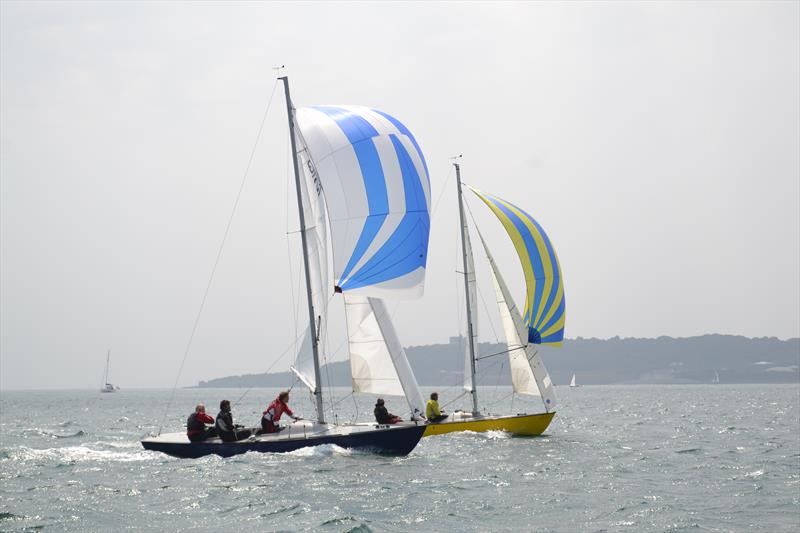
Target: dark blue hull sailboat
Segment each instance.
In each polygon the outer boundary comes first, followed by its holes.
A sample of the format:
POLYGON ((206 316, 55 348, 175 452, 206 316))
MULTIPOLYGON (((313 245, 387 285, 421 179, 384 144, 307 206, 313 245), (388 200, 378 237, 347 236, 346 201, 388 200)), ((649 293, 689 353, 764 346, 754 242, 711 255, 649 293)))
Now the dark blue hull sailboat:
POLYGON ((302 421, 289 426, 279 433, 254 436, 244 440, 232 442, 222 442, 218 437, 199 442, 190 442, 184 433, 174 433, 143 439, 142 444, 145 449, 162 452, 172 456, 183 458, 194 458, 210 455, 228 457, 248 452, 279 453, 291 452, 302 448, 323 445, 334 445, 344 448, 365 450, 383 454, 403 456, 409 454, 421 439, 426 427, 424 424, 395 426, 372 424, 345 425, 341 426, 313 423, 302 421))
POLYGON ((287 77, 281 77, 284 86, 300 226, 308 317, 308 327, 291 371, 310 389, 316 409, 316 422, 297 422, 277 433, 253 436, 233 443, 215 438, 192 444, 182 432, 142 439, 144 448, 179 457, 198 457, 214 454, 226 457, 251 451, 273 453, 290 452, 301 448, 324 445, 371 450, 382 454, 407 455, 417 445, 425 430, 425 425, 326 424, 321 385, 320 361, 328 325, 328 310, 335 295, 341 293, 347 322, 353 391, 378 395, 405 395, 413 420, 426 406, 391 320, 391 315, 382 299, 419 298, 423 293, 430 225, 430 182, 422 151, 408 128, 390 114, 362 106, 320 106, 297 109, 292 105, 287 77), (328 276, 329 262, 333 265, 333 280, 328 276))

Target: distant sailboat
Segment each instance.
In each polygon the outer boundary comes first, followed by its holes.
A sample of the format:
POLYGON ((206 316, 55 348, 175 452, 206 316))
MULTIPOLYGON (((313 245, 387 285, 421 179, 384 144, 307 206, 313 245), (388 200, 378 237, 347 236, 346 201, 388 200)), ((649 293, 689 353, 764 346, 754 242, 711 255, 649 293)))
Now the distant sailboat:
POLYGON ((571 380, 569 384, 569 387, 575 388, 581 386, 576 383, 576 376, 577 375, 573 374, 571 380))
POLYGON ((108 350, 104 376, 103 385, 101 388, 101 392, 106 393, 117 392, 120 388, 114 385, 109 382, 109 376, 110 354, 110 350, 108 350))
POLYGON ((714 372, 714 376, 712 380, 712 384, 719 384, 720 382, 718 373, 715 368, 714 372))

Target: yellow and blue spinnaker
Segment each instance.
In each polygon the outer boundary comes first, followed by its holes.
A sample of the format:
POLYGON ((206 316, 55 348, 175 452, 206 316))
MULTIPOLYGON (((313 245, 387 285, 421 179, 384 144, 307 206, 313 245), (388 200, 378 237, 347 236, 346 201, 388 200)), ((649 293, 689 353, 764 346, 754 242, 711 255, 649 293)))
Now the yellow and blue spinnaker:
POLYGON ((501 222, 513 242, 521 263, 526 283, 526 299, 523 319, 528 328, 528 342, 536 344, 561 345, 564 337, 565 317, 565 297, 560 265, 554 248, 548 236, 536 220, 527 213, 511 203, 492 195, 487 194, 470 187, 473 192, 488 206, 501 222))

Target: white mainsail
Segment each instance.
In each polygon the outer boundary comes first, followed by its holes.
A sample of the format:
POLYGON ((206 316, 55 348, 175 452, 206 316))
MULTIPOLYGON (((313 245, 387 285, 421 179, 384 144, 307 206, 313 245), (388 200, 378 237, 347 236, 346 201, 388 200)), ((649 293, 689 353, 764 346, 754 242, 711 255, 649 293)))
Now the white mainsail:
MULTIPOLYGON (((328 298, 332 292, 328 271, 328 242, 325 199, 315 164, 311 156, 301 130, 298 127, 295 131, 295 138, 298 151, 297 155, 301 171, 300 192, 305 219, 305 234, 306 238, 311 299, 315 313, 314 320, 319 353, 325 353, 324 344, 327 337, 327 312, 328 298)), ((313 391, 316 386, 310 328, 307 328, 294 364, 291 369, 305 385, 313 391)))

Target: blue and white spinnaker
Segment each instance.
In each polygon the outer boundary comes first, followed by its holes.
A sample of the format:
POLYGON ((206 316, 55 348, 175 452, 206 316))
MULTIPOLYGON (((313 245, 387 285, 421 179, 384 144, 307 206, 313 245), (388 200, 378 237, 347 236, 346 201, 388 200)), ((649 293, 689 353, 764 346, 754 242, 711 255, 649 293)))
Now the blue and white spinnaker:
POLYGON ((383 112, 360 106, 317 106, 296 109, 296 120, 306 154, 300 154, 306 164, 306 176, 323 195, 329 219, 335 287, 337 291, 354 295, 384 298, 413 298, 422 296, 430 225, 430 182, 424 157, 412 133, 398 120, 383 112))

